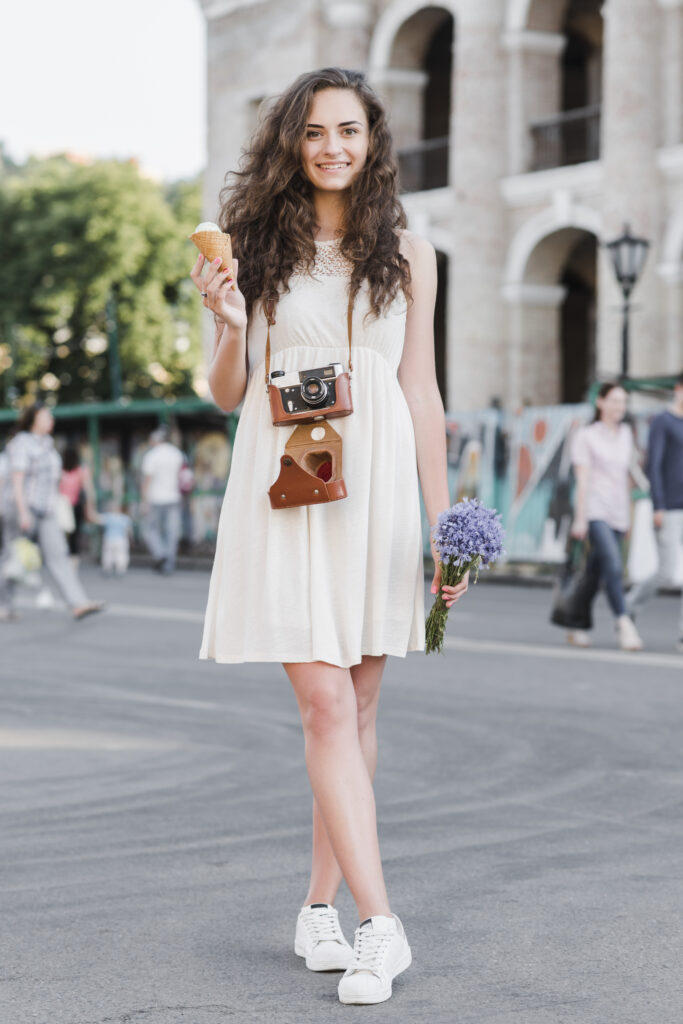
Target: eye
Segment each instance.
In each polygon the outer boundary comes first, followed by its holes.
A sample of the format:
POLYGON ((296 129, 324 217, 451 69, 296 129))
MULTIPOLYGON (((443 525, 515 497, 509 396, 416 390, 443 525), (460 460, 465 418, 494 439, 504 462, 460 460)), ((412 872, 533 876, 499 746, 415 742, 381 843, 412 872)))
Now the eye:
POLYGON ((320 132, 316 130, 308 130, 306 134, 306 138, 308 139, 312 139, 316 138, 320 136, 320 132))
POLYGON ((358 129, 353 127, 348 127, 344 130, 344 134, 349 134, 353 135, 358 134, 358 129))

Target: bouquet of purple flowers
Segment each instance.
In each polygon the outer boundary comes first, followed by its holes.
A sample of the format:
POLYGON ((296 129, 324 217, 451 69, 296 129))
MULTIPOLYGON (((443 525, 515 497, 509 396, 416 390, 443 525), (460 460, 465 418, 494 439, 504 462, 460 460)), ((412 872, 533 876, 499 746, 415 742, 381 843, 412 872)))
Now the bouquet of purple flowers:
MULTIPOLYGON (((461 582, 468 571, 475 569, 475 583, 481 565, 487 566, 502 555, 504 533, 500 515, 495 511, 484 506, 476 499, 465 498, 440 515, 432 531, 432 535, 441 565, 441 585, 454 586, 461 582)), ((426 620, 426 653, 442 651, 448 610, 440 592, 426 620)))

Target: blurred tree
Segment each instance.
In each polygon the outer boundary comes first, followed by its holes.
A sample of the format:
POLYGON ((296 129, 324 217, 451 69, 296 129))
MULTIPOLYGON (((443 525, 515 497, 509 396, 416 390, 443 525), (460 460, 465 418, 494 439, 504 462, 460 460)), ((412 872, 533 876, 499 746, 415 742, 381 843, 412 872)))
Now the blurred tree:
POLYGON ((193 377, 201 358, 200 326, 201 308, 188 273, 194 259, 193 246, 186 240, 201 216, 200 182, 181 182, 167 187, 142 177, 134 163, 107 161, 83 165, 65 157, 31 161, 19 169, 4 160, 0 167, 0 395, 6 404, 13 399, 13 387, 23 391, 37 382, 39 391, 52 392, 63 402, 111 398, 109 338, 118 335, 124 395, 161 397, 193 393, 193 377), (113 332, 106 316, 116 309, 118 331, 113 332))

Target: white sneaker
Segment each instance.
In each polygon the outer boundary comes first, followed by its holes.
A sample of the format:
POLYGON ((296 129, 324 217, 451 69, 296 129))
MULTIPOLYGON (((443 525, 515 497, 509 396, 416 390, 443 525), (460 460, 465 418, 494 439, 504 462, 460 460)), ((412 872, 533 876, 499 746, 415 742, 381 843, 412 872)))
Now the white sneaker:
POLYGON ((589 632, 585 630, 574 630, 567 633, 567 642, 572 645, 579 647, 586 648, 591 646, 591 640, 589 632))
POLYGON ((35 598, 35 608, 43 610, 51 610, 55 605, 55 599, 51 591, 48 587, 43 587, 37 594, 35 598))
POLYGON ((617 620, 616 625, 620 648, 629 651, 639 651, 643 649, 643 642, 638 632, 632 619, 626 615, 622 615, 617 620))
POLYGON ((356 929, 352 961, 339 983, 338 990, 340 1002, 347 1004, 370 1004, 382 1002, 392 997, 392 980, 412 963, 412 956, 402 924, 396 914, 389 916, 378 915, 367 919, 356 929))
POLYGON ((353 951, 343 934, 339 923, 337 910, 329 904, 312 904, 301 908, 297 921, 295 939, 295 953, 305 959, 307 968, 314 971, 346 970, 353 958, 353 951))

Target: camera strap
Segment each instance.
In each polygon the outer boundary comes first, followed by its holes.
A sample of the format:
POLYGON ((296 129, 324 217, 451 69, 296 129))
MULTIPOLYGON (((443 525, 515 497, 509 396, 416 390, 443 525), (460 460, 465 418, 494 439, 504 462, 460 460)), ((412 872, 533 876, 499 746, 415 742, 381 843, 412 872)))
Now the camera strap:
MULTIPOLYGON (((265 378, 266 392, 269 393, 270 383, 269 379, 270 375, 271 348, 270 345, 270 328, 276 324, 274 316, 274 305, 272 300, 264 304, 264 312, 267 322, 267 330, 265 360, 265 378)), ((353 373, 352 358, 352 334, 353 310, 354 300, 350 294, 347 309, 347 323, 349 354, 348 362, 349 374, 353 373)))

